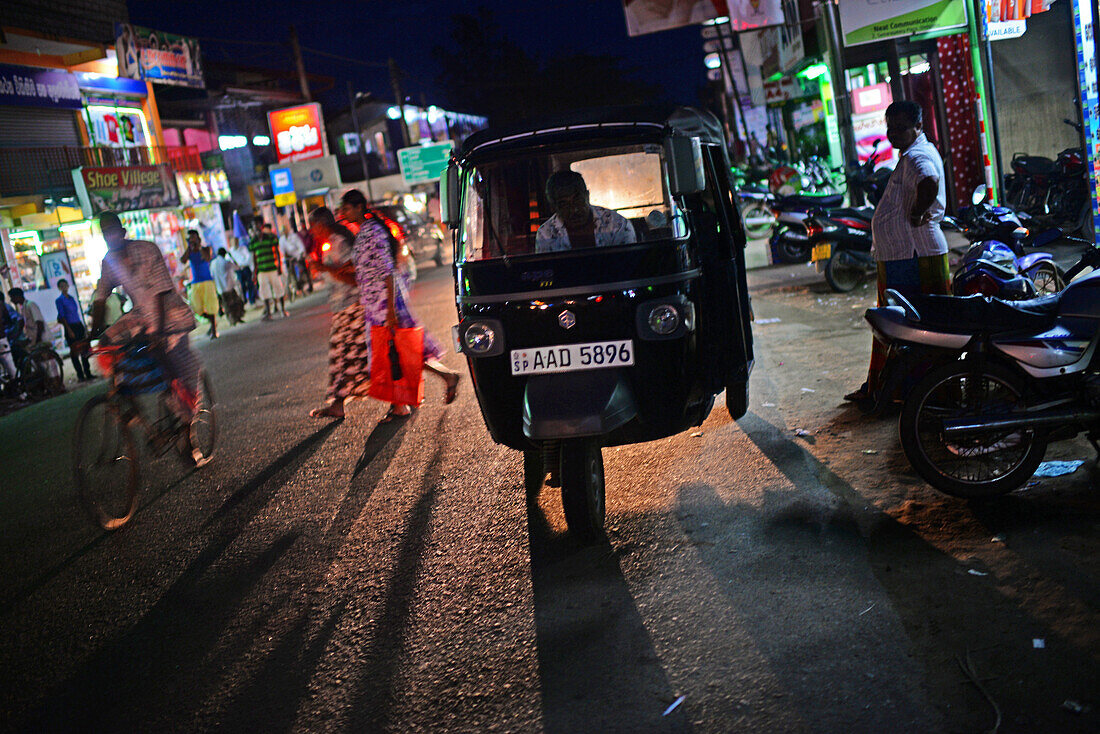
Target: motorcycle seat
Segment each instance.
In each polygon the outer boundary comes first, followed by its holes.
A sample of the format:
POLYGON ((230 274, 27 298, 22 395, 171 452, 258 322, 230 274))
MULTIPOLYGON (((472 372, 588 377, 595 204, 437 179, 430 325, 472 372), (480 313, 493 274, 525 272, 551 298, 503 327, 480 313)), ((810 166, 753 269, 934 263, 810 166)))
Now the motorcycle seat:
POLYGON ((836 217, 848 217, 865 221, 870 222, 874 214, 874 207, 866 206, 857 208, 847 207, 829 210, 830 215, 836 217))
POLYGON ((1052 327, 1057 317, 1060 293, 1019 301, 1006 301, 986 296, 977 295, 964 297, 933 295, 917 296, 908 299, 919 316, 919 322, 923 327, 942 332, 964 334, 993 334, 1020 331, 1040 331, 1052 327))
POLYGON ((843 203, 843 194, 827 194, 823 195, 803 194, 791 194, 784 196, 777 197, 775 205, 778 208, 793 207, 820 207, 825 208, 836 207, 843 203))
POLYGON ((1041 156, 1017 156, 1012 161, 1012 166, 1020 172, 1029 175, 1048 175, 1054 172, 1056 168, 1056 164, 1052 159, 1041 156))

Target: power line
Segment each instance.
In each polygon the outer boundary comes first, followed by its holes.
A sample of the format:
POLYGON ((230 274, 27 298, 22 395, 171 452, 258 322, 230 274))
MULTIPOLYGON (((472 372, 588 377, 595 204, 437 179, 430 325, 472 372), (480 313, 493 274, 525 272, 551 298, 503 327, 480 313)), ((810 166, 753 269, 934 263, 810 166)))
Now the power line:
POLYGON ((384 68, 388 68, 388 64, 380 62, 373 62, 335 54, 306 47, 301 45, 301 50, 312 54, 366 66, 384 68))

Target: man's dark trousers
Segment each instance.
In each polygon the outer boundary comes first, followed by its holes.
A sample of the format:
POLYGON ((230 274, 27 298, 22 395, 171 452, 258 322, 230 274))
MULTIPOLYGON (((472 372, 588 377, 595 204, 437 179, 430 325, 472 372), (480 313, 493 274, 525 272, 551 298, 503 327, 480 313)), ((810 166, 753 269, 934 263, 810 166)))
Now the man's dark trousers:
POLYGON ((71 360, 79 379, 86 380, 92 377, 89 360, 87 345, 85 341, 87 333, 83 323, 67 323, 68 327, 73 335, 65 334, 66 343, 69 347, 71 360))

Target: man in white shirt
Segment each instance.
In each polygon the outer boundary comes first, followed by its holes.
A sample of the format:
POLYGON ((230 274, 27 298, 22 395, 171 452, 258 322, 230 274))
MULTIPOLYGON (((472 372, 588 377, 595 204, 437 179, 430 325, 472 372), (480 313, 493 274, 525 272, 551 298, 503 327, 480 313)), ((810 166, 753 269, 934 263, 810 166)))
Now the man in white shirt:
POLYGON ((236 275, 238 268, 234 261, 230 259, 226 248, 220 248, 216 257, 211 260, 210 264, 211 274, 214 280, 216 289, 222 310, 232 325, 243 321, 244 303, 239 291, 239 283, 236 275))
POLYGON ((300 275, 301 271, 304 266, 305 249, 301 239, 292 227, 288 227, 279 237, 279 248, 283 257, 284 269, 283 274, 286 293, 292 296, 303 291, 300 275))
POLYGON ((33 346, 44 340, 45 334, 45 322, 40 308, 34 303, 25 299, 24 291, 17 287, 9 290, 8 294, 12 303, 23 320, 24 335, 28 341, 28 347, 33 346))
MULTIPOLYGON (((878 305, 885 306, 885 290, 894 289, 906 296, 950 293, 950 276, 946 240, 940 226, 946 206, 944 166, 940 154, 922 132, 922 108, 913 101, 899 101, 891 104, 885 112, 888 140, 901 155, 872 218, 872 252, 878 266, 878 305)), ((873 341, 872 354, 867 383, 844 398, 863 404, 876 396, 887 353, 877 341, 873 341)))
POLYGON ((536 234, 536 252, 540 253, 636 243, 636 234, 630 222, 613 210, 590 205, 589 192, 581 174, 570 170, 560 170, 551 174, 547 180, 546 187, 547 198, 555 213, 540 226, 536 234))

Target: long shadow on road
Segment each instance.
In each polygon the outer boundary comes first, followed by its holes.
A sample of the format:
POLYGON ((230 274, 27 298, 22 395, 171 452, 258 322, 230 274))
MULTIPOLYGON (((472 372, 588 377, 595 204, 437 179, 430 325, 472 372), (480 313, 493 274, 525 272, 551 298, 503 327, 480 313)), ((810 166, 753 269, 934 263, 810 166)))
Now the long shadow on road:
POLYGON ((532 497, 527 508, 543 725, 547 732, 599 731, 604 732, 682 732, 692 730, 683 705, 664 717, 663 711, 676 697, 629 588, 613 548, 606 542, 583 547, 566 534, 555 533, 532 497))

